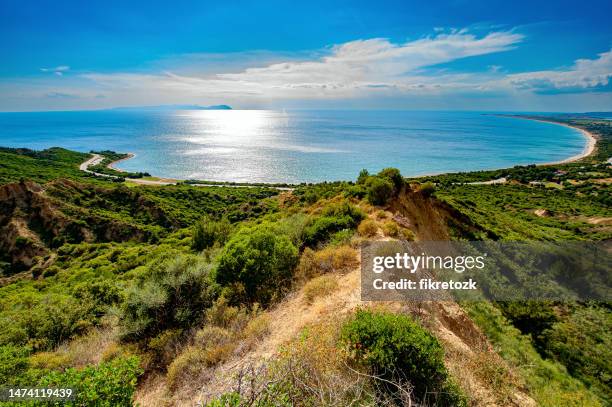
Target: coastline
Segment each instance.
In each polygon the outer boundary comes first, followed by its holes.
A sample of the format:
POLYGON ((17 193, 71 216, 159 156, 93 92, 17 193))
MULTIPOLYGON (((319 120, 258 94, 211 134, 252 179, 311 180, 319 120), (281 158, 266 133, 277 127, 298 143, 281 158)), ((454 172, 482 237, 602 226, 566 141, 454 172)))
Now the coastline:
POLYGON ((127 153, 127 155, 126 157, 112 162, 107 165, 107 168, 120 172, 126 172, 126 171, 116 167, 115 166, 117 163, 128 160, 136 156, 134 153, 127 153))
MULTIPOLYGON (((559 161, 534 164, 540 166, 562 165, 575 162, 593 155, 596 151, 598 139, 595 135, 584 129, 564 123, 552 120, 548 120, 544 118, 515 115, 505 115, 499 114, 495 116, 519 119, 529 120, 558 125, 573 129, 579 131, 587 141, 581 153, 575 155, 559 161)), ((161 177, 154 177, 154 180, 134 179, 126 179, 126 181, 146 185, 162 185, 175 184, 182 181, 178 179, 161 177)), ((126 172, 126 171, 116 167, 117 163, 130 159, 136 156, 134 153, 127 153, 126 157, 112 162, 107 165, 107 168, 120 172, 126 172)), ((416 178, 441 175, 449 173, 440 173, 436 174, 428 174, 409 178, 416 178)), ((504 181, 498 180, 490 180, 483 183, 504 183, 504 181)), ((199 186, 208 186, 208 184, 202 184, 199 186)), ((504 168, 495 168, 495 170, 504 168)), ((81 167, 86 164, 84 162, 81 167)))
POLYGON ((582 152, 578 154, 559 161, 536 164, 543 166, 556 165, 572 163, 588 157, 594 154, 596 150, 598 139, 596 136, 584 129, 564 123, 552 120, 547 120, 543 118, 539 118, 526 116, 510 115, 499 115, 497 116, 535 121, 553 124, 562 126, 576 130, 580 132, 586 140, 586 143, 582 152))

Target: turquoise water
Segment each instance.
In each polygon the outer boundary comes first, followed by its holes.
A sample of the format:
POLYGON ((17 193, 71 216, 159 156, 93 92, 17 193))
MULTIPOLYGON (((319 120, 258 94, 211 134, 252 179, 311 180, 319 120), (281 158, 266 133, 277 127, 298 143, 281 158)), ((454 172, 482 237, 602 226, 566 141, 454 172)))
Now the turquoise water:
POLYGON ((366 168, 373 172, 385 167, 397 167, 407 176, 447 172, 500 168, 535 163, 558 161, 580 153, 586 144, 583 136, 576 130, 553 124, 468 112, 342 111, 272 111, 258 110, 157 112, 108 110, 104 111, 14 113, 0 113, 0 145, 40 149, 55 146, 81 151, 109 149, 137 154, 135 158, 120 163, 118 167, 131 171, 147 171, 153 175, 183 179, 203 179, 217 181, 282 182, 314 182, 328 180, 354 180, 361 168, 366 168))

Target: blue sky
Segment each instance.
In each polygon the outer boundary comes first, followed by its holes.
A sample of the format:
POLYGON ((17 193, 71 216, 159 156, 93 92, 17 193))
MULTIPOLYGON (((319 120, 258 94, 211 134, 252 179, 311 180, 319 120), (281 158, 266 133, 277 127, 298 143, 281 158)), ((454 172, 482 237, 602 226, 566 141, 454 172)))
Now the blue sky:
POLYGON ((0 0, 0 107, 1 111, 92 109, 119 106, 169 104, 230 104, 237 108, 347 108, 572 111, 612 110, 612 5, 609 1, 441 1, 433 2, 391 1, 299 2, 277 1, 238 1, 228 2, 190 1, 25 1, 0 0))

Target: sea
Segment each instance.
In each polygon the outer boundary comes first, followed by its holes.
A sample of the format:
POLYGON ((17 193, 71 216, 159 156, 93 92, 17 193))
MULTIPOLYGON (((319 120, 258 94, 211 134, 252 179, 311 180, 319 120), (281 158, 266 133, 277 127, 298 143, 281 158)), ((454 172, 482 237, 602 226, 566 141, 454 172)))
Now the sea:
POLYGON ((360 170, 365 168, 374 173, 385 167, 396 167, 406 176, 502 168, 522 165, 555 162, 582 153, 586 142, 584 136, 574 129, 554 124, 494 115, 489 112, 470 112, 351 110, 184 110, 168 111, 122 110, 0 113, 0 146, 42 149, 56 146, 84 152, 104 150, 133 153, 136 157, 118 163, 116 167, 129 171, 147 171, 153 176, 214 181, 289 183, 355 180, 360 170))

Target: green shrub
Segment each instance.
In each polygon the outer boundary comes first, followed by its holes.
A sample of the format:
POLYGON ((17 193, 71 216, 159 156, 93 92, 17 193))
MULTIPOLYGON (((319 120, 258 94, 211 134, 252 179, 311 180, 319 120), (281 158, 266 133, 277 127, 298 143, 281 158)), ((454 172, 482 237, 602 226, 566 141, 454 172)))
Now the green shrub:
POLYGON ((204 217, 194 226, 192 242, 192 248, 197 251, 201 251, 212 246, 216 243, 223 245, 227 240, 231 232, 232 227, 229 221, 225 218, 219 221, 212 220, 208 217, 204 217))
POLYGON ((125 358, 118 358, 108 362, 104 362, 96 366, 89 366, 82 369, 70 368, 63 372, 57 371, 51 371, 39 381, 38 386, 59 387, 76 387, 76 400, 65 405, 82 406, 97 406, 102 407, 129 406, 133 405, 133 397, 138 378, 143 372, 139 365, 138 357, 132 356, 125 358))
POLYGON ((314 219, 310 225, 305 228, 304 233, 303 241, 306 246, 313 247, 330 239, 331 235, 342 230, 353 230, 365 216, 361 210, 347 201, 344 201, 339 203, 335 203, 325 208, 320 216, 314 219))
POLYGON ((398 193, 401 189, 404 183, 404 180, 399 170, 395 168, 385 168, 378 173, 377 176, 382 178, 386 178, 390 180, 393 184, 395 189, 395 193, 398 193))
POLYGON ((28 348, 9 345, 0 346, 0 384, 9 384, 14 385, 21 384, 21 378, 29 366, 28 359, 30 352, 28 348))
POLYGON ((357 179, 356 183, 361 185, 365 183, 370 176, 369 171, 366 169, 362 169, 359 174, 357 179))
POLYGON ((369 202, 374 205, 385 205, 388 201, 394 194, 394 185, 392 181, 387 178, 383 178, 374 176, 368 178, 365 185, 366 185, 367 191, 366 196, 369 202))
POLYGON ((548 330, 543 332, 543 340, 544 354, 563 363, 571 374, 584 382, 609 405, 612 401, 612 390, 610 384, 612 376, 612 366, 610 362, 612 358, 612 339, 610 332, 612 325, 612 315, 609 309, 596 307, 580 307, 561 321, 556 323, 548 330))
POLYGON ((431 182, 426 182, 422 184, 421 184, 419 188, 419 190, 424 196, 428 197, 432 195, 435 191, 435 185, 431 182))
POLYGON ((242 230, 227 243, 220 256, 215 276, 216 281, 222 286, 241 285, 244 289, 244 299, 248 302, 258 302, 264 304, 269 303, 275 295, 279 293, 282 288, 287 286, 298 260, 298 251, 287 236, 275 234, 263 225, 256 227, 242 230))
MULTIPOLYGON (((413 388, 413 395, 417 400, 438 405, 463 405, 465 402, 459 392, 451 386, 444 362, 443 348, 433 336, 407 316, 388 312, 379 312, 364 310, 358 310, 353 318, 346 322, 342 329, 341 339, 357 363, 362 363, 369 367, 375 376, 398 383, 404 383, 408 381, 413 388)), ((393 387, 384 388, 393 393, 393 387)))
POLYGON ((183 255, 176 258, 152 265, 139 283, 135 284, 128 293, 122 318, 123 338, 127 340, 138 340, 155 336, 165 329, 174 328, 187 328, 201 321, 204 310, 212 304, 214 287, 209 277, 209 273, 212 266, 196 256, 183 255))

